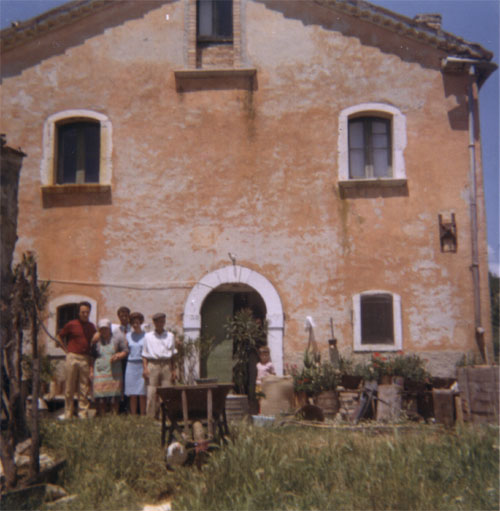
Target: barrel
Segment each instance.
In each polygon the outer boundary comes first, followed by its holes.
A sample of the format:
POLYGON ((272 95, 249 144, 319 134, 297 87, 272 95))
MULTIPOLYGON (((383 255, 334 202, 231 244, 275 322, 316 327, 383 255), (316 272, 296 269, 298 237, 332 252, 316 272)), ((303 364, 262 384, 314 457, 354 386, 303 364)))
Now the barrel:
POLYGON ((244 420, 248 420, 249 414, 249 404, 247 395, 243 395, 229 394, 226 398, 225 404, 226 416, 228 422, 235 422, 244 420))
POLYGON ((286 413, 292 411, 294 408, 294 393, 293 380, 291 376, 278 377, 278 376, 269 375, 264 378, 262 382, 262 391, 265 397, 260 400, 260 414, 267 416, 276 416, 282 413, 286 413))
POLYGON ((334 389, 329 391, 324 391, 317 395, 315 399, 315 404, 322 409, 323 413, 326 418, 333 419, 338 412, 340 408, 340 403, 338 393, 334 389))

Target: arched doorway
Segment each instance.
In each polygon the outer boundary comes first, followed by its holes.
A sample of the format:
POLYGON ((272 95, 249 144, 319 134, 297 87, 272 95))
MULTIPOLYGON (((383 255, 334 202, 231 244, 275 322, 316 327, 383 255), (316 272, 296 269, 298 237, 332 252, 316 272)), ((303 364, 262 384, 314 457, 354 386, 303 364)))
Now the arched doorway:
POLYGON ((263 299, 255 290, 246 284, 234 283, 230 284, 223 284, 209 293, 203 303, 201 310, 201 335, 207 338, 213 338, 215 345, 208 359, 200 360, 200 377, 216 377, 221 381, 231 381, 232 375, 232 363, 233 345, 231 341, 226 338, 225 325, 228 319, 242 309, 250 309, 254 317, 264 322, 267 310, 263 299))
POLYGON ((276 371, 278 375, 283 375, 283 335, 284 321, 283 310, 280 298, 276 290, 269 280, 257 272, 238 265, 232 265, 220 269, 206 275, 193 287, 185 303, 183 322, 184 335, 190 339, 195 339, 200 336, 202 325, 202 313, 205 317, 210 307, 215 309, 216 322, 221 320, 220 311, 232 307, 234 312, 235 302, 237 307, 246 302, 250 307, 254 306, 257 314, 264 314, 268 324, 268 344, 276 371), (207 309, 203 310, 206 301, 207 309), (226 305, 221 305, 224 300, 226 305), (222 297, 225 292, 226 296, 222 297), (213 293, 213 297, 209 296, 213 293))

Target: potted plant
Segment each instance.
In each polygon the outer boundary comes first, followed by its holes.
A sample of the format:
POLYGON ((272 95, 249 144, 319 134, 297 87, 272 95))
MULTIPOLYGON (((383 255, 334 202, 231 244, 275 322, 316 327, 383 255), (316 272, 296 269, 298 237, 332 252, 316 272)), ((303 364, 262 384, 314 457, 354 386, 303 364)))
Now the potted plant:
POLYGON ((183 334, 177 337, 176 347, 177 349, 177 360, 178 372, 181 382, 187 384, 191 384, 200 379, 201 373, 201 364, 208 359, 208 357, 215 346, 215 337, 207 337, 203 335, 195 339, 186 338, 183 334))
POLYGON ((372 355, 371 360, 366 369, 364 378, 376 380, 382 384, 390 384, 399 379, 402 385, 404 380, 405 385, 412 383, 424 384, 428 380, 430 376, 425 367, 425 361, 415 354, 406 355, 402 352, 399 352, 393 356, 384 356, 377 352, 372 355))
POLYGON ((325 417, 333 418, 339 410, 340 406, 340 402, 338 396, 337 387, 340 381, 340 371, 329 362, 323 362, 318 368, 316 386, 317 392, 313 402, 322 409, 325 417))
POLYGON ((333 418, 339 409, 339 402, 337 388, 340 381, 340 372, 331 362, 325 362, 321 363, 317 360, 306 350, 304 354, 303 365, 301 371, 294 366, 291 372, 293 378, 294 390, 298 398, 298 404, 306 404, 309 398, 313 398, 314 403, 319 407, 323 409, 323 413, 327 417, 333 418))
POLYGON ((354 390, 358 388, 363 378, 365 368, 364 364, 359 363, 355 365, 352 359, 341 356, 339 358, 339 368, 341 376, 341 380, 340 383, 344 389, 350 390, 354 390))
POLYGON ((404 385, 406 390, 423 390, 426 384, 430 379, 430 373, 425 368, 425 360, 421 358, 416 354, 410 354, 406 355, 402 352, 398 352, 392 361, 393 372, 394 376, 404 378, 404 385))
POLYGON ((302 406, 308 403, 309 399, 315 396, 319 392, 318 385, 318 364, 308 350, 305 350, 303 358, 303 365, 300 371, 296 365, 291 367, 290 372, 292 377, 297 406, 302 406))

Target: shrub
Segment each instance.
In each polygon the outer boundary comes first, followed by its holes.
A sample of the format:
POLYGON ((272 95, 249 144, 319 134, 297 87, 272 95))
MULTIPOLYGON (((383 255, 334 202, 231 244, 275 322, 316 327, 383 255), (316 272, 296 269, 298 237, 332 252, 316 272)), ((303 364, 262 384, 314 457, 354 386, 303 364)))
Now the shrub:
POLYGON ((321 363, 315 360, 307 349, 304 354, 302 370, 300 370, 294 365, 290 371, 293 379, 295 392, 304 392, 311 397, 324 391, 335 390, 340 382, 340 371, 333 366, 330 362, 325 362, 321 363))

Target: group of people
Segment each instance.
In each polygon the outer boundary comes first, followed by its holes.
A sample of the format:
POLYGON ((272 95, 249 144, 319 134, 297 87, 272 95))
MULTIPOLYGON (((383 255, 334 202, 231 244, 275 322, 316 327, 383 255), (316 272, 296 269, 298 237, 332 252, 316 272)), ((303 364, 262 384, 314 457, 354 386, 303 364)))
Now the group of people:
MULTIPOLYGON (((139 312, 131 313, 129 307, 121 306, 117 312, 119 323, 113 325, 109 319, 101 319, 96 327, 90 320, 91 303, 85 301, 78 303, 78 317, 66 323, 56 336, 57 341, 66 353, 66 361, 65 374, 66 378, 64 418, 68 419, 74 416, 75 393, 78 400, 78 417, 87 418, 89 413, 91 393, 96 404, 97 415, 102 415, 108 410, 118 414, 120 403, 127 399, 130 413, 155 417, 158 411, 157 388, 175 384, 176 374, 176 356, 177 352, 174 334, 166 329, 166 314, 161 312, 152 316, 154 329, 146 333, 143 327, 145 316, 139 312)), ((259 349, 259 361, 257 365, 257 379, 256 383, 259 389, 263 379, 270 374, 275 374, 268 347, 264 346, 259 349)))
POLYGON ((139 312, 130 312, 129 308, 123 306, 118 309, 117 313, 120 323, 113 325, 109 319, 101 319, 96 327, 89 319, 92 304, 86 301, 78 303, 78 317, 66 323, 56 336, 57 341, 66 353, 66 378, 64 418, 68 419, 74 416, 74 399, 76 393, 78 398, 78 416, 85 419, 89 414, 91 389, 96 405, 97 414, 102 415, 108 409, 118 414, 120 401, 128 397, 130 413, 155 416, 157 411, 156 387, 172 385, 175 380, 175 357, 177 353, 174 334, 166 329, 166 314, 161 312, 152 316, 154 329, 148 333, 143 330, 144 316, 139 312))

